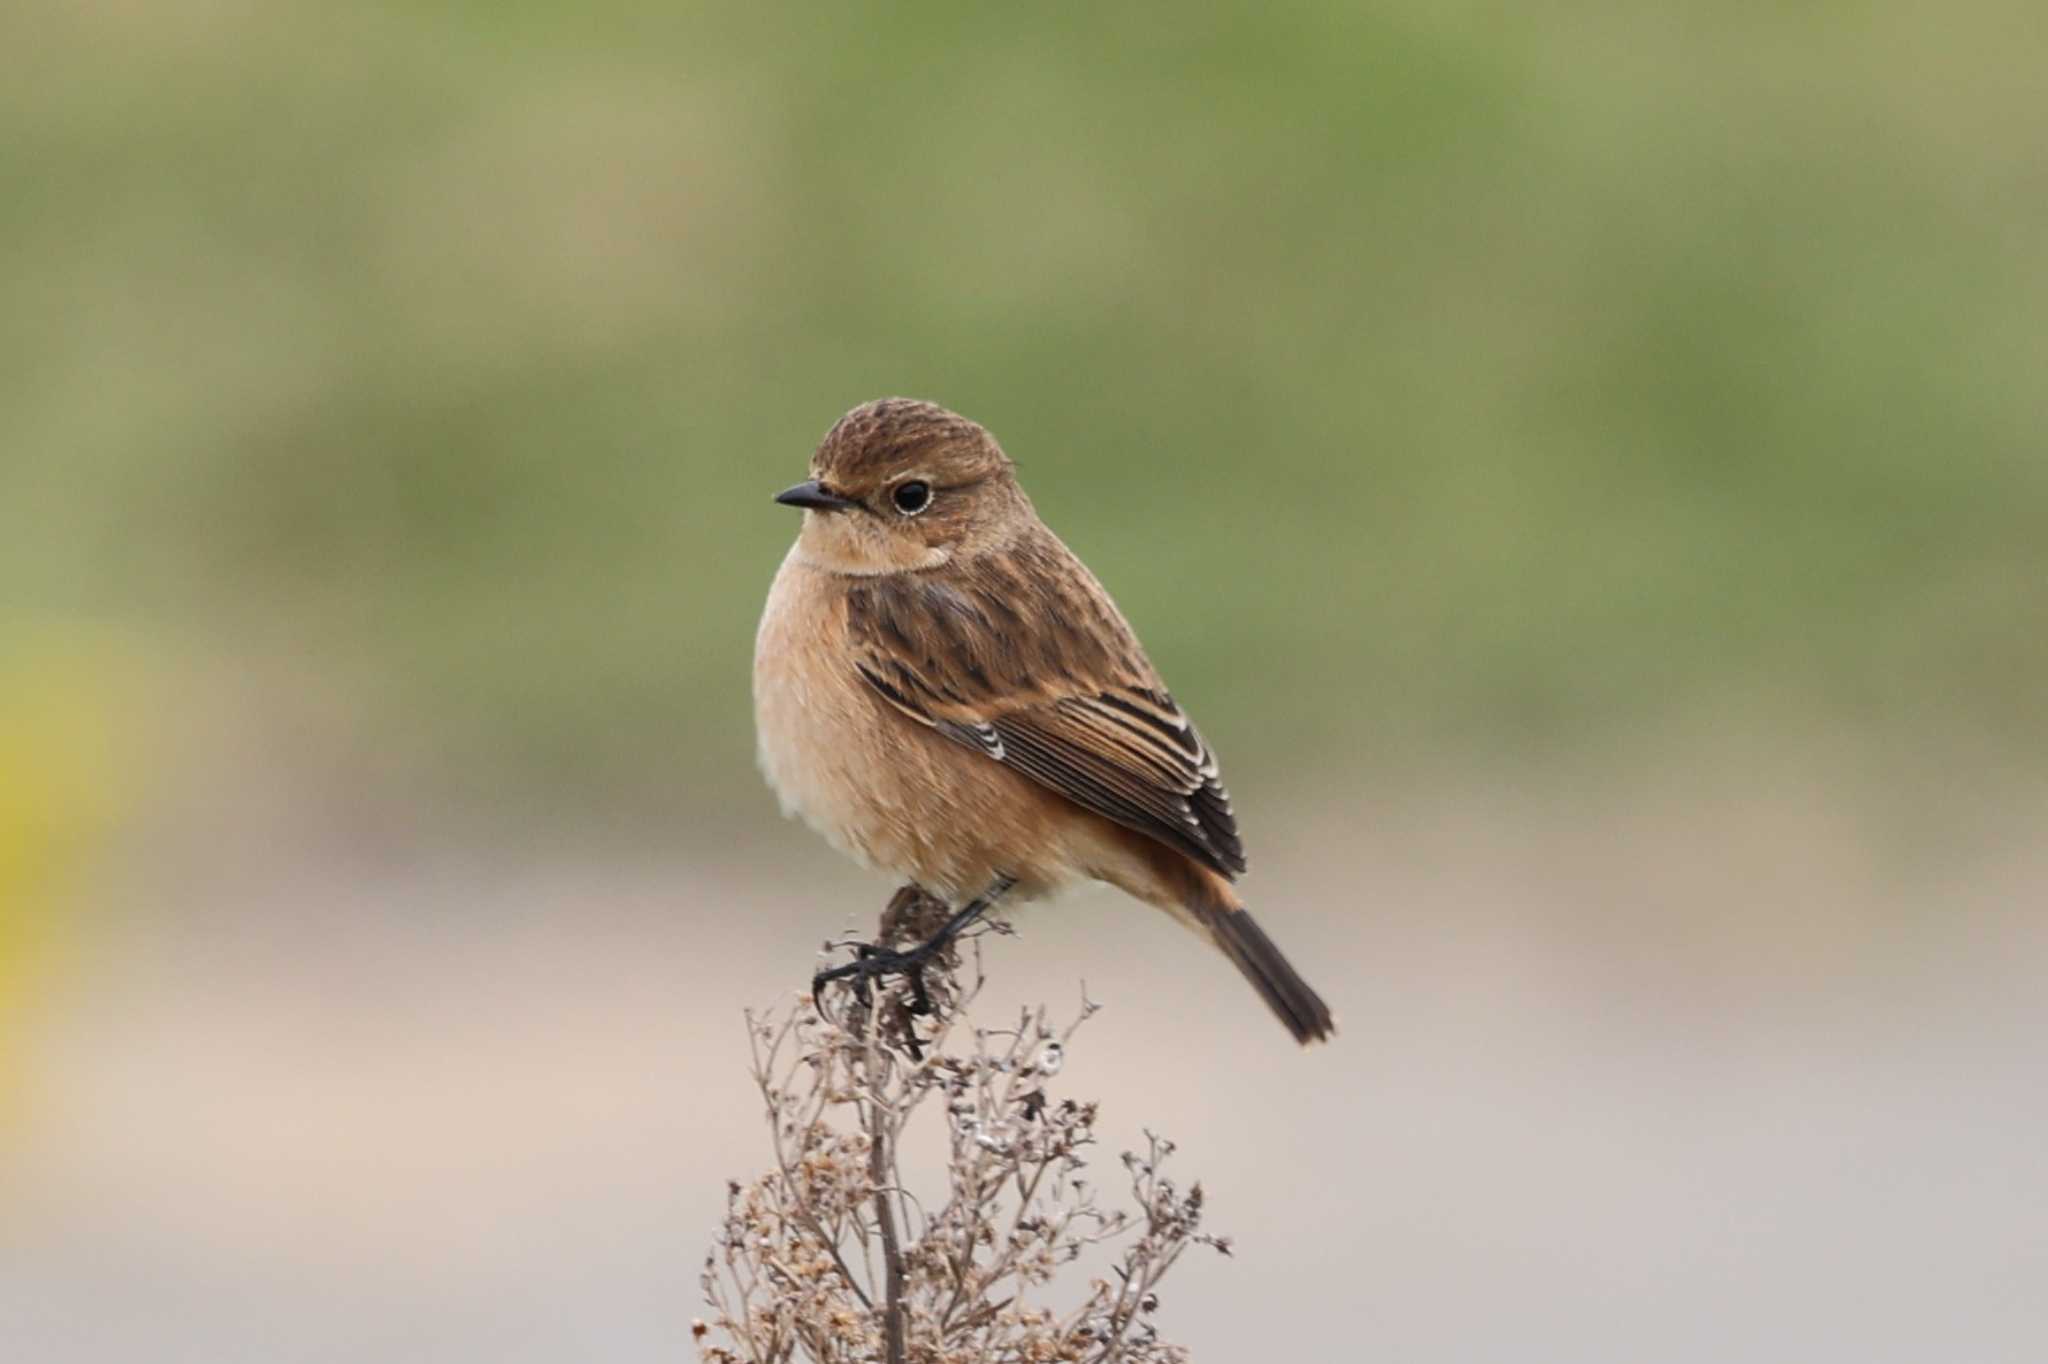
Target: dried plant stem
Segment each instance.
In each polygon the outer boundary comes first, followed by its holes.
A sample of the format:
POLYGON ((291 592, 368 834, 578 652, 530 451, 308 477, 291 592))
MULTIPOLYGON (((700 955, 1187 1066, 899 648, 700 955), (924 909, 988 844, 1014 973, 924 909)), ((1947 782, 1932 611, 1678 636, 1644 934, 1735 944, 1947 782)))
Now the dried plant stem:
POLYGON ((1022 1011, 1007 1028, 976 1028, 967 1019, 982 982, 978 949, 969 972, 948 959, 925 981, 938 1016, 910 1017, 906 986, 881 981, 861 1000, 846 994, 747 1019, 753 1074, 771 1131, 773 1165, 757 1179, 730 1182, 726 1215, 704 1267, 703 1287, 712 1318, 693 1327, 701 1359, 721 1364, 1185 1364, 1187 1351, 1158 1337, 1156 1285, 1191 1244, 1228 1252, 1228 1242, 1201 1230, 1202 1190, 1180 1190, 1161 1171, 1173 1144, 1148 1133, 1149 1146, 1124 1155, 1133 1209, 1104 1205, 1094 1177, 1096 1103, 1056 1094, 1074 1029, 1097 1009, 1084 993, 1079 1017, 1062 1030, 1042 1007, 1022 1011), (921 1114, 947 1133, 943 1167, 917 1173, 917 1193, 904 1166, 905 1137, 921 1114), (1098 1245, 1111 1258, 1103 1275, 1078 1282, 1081 1261, 1098 1245))
MULTIPOLYGON (((783 1047, 798 1024, 798 1015, 793 1013, 774 1037, 765 1058, 760 1049, 761 1028, 749 1010, 746 1019, 754 1076, 768 1110, 769 1124, 778 1168, 785 1179, 793 1178, 792 1166, 784 1146, 778 1097, 773 1078, 777 1072, 777 1061, 783 1047)), ((837 1271, 845 1285, 865 1307, 872 1308, 870 1296, 845 1261, 839 1248, 837 1235, 828 1235, 812 1207, 799 1202, 797 1213, 800 1222, 807 1231, 826 1247, 837 1271)), ((824 1109, 823 1080, 821 1075, 814 1082, 804 1107, 813 1118, 824 1109)))
MULTIPOLYGON (((862 1102, 870 1142, 869 1169, 874 1188, 875 1219, 882 1252, 884 1279, 883 1327, 886 1364, 905 1364, 904 1275, 901 1246, 892 1201, 895 1193, 893 1135, 890 1119, 878 1097, 872 1091, 862 1102)), ((871 1059, 874 1055, 873 1017, 868 1020, 871 1059)))

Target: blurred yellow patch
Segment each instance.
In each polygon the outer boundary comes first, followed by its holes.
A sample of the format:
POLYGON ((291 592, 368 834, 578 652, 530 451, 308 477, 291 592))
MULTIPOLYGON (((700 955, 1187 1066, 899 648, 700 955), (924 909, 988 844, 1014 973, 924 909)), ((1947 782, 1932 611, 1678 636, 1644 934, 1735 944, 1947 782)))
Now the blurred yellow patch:
POLYGON ((25 1038, 31 1011, 47 989, 60 947, 77 919, 79 875, 105 841, 132 782, 133 766, 122 740, 122 717, 132 713, 119 699, 133 687, 133 659, 94 636, 46 627, 8 630, 0 652, 0 1137, 17 1126, 23 1093, 25 1038))

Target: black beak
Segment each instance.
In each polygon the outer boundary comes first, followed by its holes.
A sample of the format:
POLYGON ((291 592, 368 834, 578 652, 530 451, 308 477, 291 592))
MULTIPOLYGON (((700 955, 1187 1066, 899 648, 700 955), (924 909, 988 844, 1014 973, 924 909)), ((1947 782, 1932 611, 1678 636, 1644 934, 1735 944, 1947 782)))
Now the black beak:
POLYGON ((826 490, 819 482, 814 480, 801 483, 778 494, 773 500, 779 504, 820 511, 835 511, 857 506, 856 502, 839 496, 826 490))

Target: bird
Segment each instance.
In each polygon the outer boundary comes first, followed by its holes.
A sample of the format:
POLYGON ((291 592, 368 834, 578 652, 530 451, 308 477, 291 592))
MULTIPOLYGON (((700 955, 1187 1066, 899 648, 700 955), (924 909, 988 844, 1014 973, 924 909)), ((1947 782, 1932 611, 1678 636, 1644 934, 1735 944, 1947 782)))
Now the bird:
POLYGON ((1221 950, 1300 1044, 1328 1039, 1336 1028, 1332 1012, 1254 920, 1234 884, 1248 864, 1216 756, 1162 680, 1121 611, 1083 562, 1041 521, 1000 444, 983 426, 930 401, 885 397, 853 408, 827 431, 802 480, 773 499, 802 511, 802 526, 772 582, 757 634, 752 677, 760 768, 783 807, 860 864, 900 876, 954 911, 944 930, 910 953, 873 952, 812 982, 898 969, 908 973, 993 903, 1043 898, 1079 884, 1102 881, 1164 912, 1221 950))

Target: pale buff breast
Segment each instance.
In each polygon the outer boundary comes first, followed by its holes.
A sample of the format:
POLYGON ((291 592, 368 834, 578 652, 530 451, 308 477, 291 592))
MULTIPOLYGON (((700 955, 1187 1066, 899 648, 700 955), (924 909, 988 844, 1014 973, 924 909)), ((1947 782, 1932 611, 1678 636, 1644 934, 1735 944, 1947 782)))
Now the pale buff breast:
POLYGON ((754 692, 760 766, 787 813, 797 815, 842 851, 868 866, 902 876, 957 902, 978 893, 1001 873, 1019 877, 1018 897, 1041 895, 1097 874, 1116 831, 1019 775, 936 734, 880 702, 854 670, 847 641, 844 578, 805 564, 793 548, 776 576, 756 638, 754 692))

